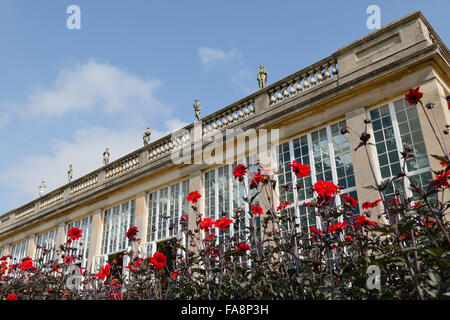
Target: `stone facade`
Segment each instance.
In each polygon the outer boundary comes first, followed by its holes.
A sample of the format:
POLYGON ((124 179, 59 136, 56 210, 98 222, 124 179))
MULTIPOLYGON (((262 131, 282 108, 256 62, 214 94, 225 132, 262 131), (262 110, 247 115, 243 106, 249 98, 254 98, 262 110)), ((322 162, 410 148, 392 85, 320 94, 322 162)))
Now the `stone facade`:
MULTIPOLYGON (((279 81, 260 89, 251 95, 199 120, 203 125, 198 131, 203 138, 231 129, 279 129, 279 144, 285 147, 292 161, 296 142, 305 144, 309 159, 316 162, 315 140, 328 142, 330 148, 318 155, 325 164, 324 157, 338 158, 341 151, 333 141, 338 138, 333 133, 338 123, 344 123, 359 132, 363 130, 363 120, 381 112, 380 121, 386 130, 395 132, 391 142, 385 135, 378 145, 396 142, 397 147, 410 135, 419 148, 425 148, 427 155, 441 153, 421 109, 416 108, 417 115, 401 111, 401 100, 409 88, 420 87, 426 101, 434 101, 440 127, 450 124, 450 117, 445 96, 450 94, 450 55, 448 49, 420 12, 414 12, 340 49, 330 56, 279 81), (410 128, 403 136, 404 127, 410 128)), ((223 204, 211 200, 205 192, 207 187, 218 201, 216 185, 208 183, 218 177, 228 179, 227 191, 232 197, 233 183, 230 167, 224 169, 223 165, 191 164, 173 164, 170 152, 193 141, 192 158, 198 157, 198 148, 209 144, 204 138, 201 142, 195 140, 194 123, 184 128, 179 134, 167 136, 151 143, 97 170, 0 217, 0 249, 4 255, 10 252, 15 244, 28 240, 25 255, 35 257, 37 237, 57 228, 53 245, 57 246, 66 240, 67 228, 70 223, 78 223, 89 228, 89 237, 85 243, 90 247, 83 264, 91 270, 98 266, 104 253, 117 251, 110 242, 113 229, 106 230, 105 211, 119 217, 123 212, 133 217, 132 223, 139 228, 139 237, 153 251, 158 240, 169 238, 173 232, 159 216, 159 212, 175 212, 175 218, 189 213, 189 228, 195 228, 194 212, 183 202, 184 192, 197 190, 203 195, 199 202, 200 211, 217 211, 223 204), (167 198, 172 207, 167 210, 161 200, 167 198)), ((351 157, 352 172, 345 172, 345 177, 353 187, 347 189, 357 196, 359 203, 379 199, 376 191, 365 188, 374 183, 367 162, 367 156, 362 150, 354 151, 360 142, 356 135, 348 134, 346 157, 351 157)), ((370 149, 370 156, 378 165, 378 177, 382 179, 386 169, 395 170, 395 151, 383 153, 375 146, 370 149), (384 157, 389 160, 387 165, 383 165, 384 157)), ((439 162, 428 156, 412 171, 423 180, 431 169, 439 169, 439 162)), ((328 175, 337 183, 340 178, 340 163, 333 160, 328 171, 312 173, 328 175)), ((281 147, 272 144, 270 158, 275 167, 280 166, 281 147)), ((281 199, 291 195, 282 195, 279 189, 273 195, 270 190, 260 196, 281 199)), ((251 149, 248 153, 232 160, 237 161, 253 154, 251 149)), ((228 199, 228 210, 237 199, 228 199)), ((301 195, 296 195, 295 200, 302 202, 301 195)), ((445 142, 450 145, 448 134, 445 142)))

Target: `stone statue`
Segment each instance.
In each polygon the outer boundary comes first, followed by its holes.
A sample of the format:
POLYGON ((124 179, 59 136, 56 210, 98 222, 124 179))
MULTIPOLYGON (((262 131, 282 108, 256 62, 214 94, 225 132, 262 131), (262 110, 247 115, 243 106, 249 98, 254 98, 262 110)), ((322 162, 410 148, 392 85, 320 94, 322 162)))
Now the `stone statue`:
POLYGON ((72 179, 72 178, 73 171, 72 164, 70 164, 69 169, 67 173, 68 173, 68 182, 70 183, 72 179))
POLYGON ((260 89, 264 88, 266 85, 267 80, 268 76, 268 74, 263 65, 260 65, 260 70, 257 75, 257 78, 259 86, 260 89))
POLYGON ((41 198, 44 194, 44 189, 46 188, 45 183, 45 181, 41 181, 41 185, 39 187, 39 194, 41 198))
POLYGON ((107 165, 109 162, 110 153, 109 152, 109 148, 106 148, 105 152, 103 154, 103 161, 104 165, 107 165))
POLYGON ((143 140, 144 145, 148 145, 149 141, 150 141, 151 131, 149 126, 147 126, 147 128, 145 132, 144 131, 143 140))
POLYGON ((195 111, 195 115, 196 121, 200 120, 200 117, 201 105, 198 98, 195 98, 195 101, 193 105, 195 111))

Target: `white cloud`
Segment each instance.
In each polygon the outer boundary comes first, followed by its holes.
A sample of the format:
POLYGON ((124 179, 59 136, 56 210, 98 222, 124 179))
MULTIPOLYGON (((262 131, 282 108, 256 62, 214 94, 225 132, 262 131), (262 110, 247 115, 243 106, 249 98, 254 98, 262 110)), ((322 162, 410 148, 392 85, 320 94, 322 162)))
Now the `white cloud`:
MULTIPOLYGON (((50 155, 31 155, 20 159, 0 174, 0 183, 8 187, 14 199, 21 201, 15 204, 15 208, 38 197, 38 186, 43 179, 46 183, 46 193, 67 183, 67 172, 69 164, 73 164, 73 176, 74 180, 86 174, 103 166, 103 152, 107 146, 110 152, 110 161, 120 158, 142 146, 142 129, 131 128, 124 131, 107 129, 102 127, 89 127, 91 128, 77 130, 70 140, 55 140, 51 142, 52 151, 50 155)), ((166 122, 167 131, 152 130, 152 142, 172 132, 174 127, 183 126, 183 122, 176 119, 166 122)))
POLYGON ((228 62, 236 60, 242 58, 242 54, 239 49, 234 48, 227 52, 223 50, 205 47, 200 47, 198 50, 198 54, 200 59, 202 63, 205 67, 209 67, 215 64, 224 62, 228 62))
POLYGON ((120 111, 128 111, 139 106, 144 106, 153 110, 164 111, 163 105, 154 97, 155 90, 159 88, 161 84, 160 80, 150 79, 144 79, 124 69, 105 63, 100 63, 92 59, 86 63, 62 70, 53 85, 47 88, 36 88, 28 98, 27 109, 36 115, 42 115, 60 116, 72 111, 97 109, 107 113, 112 113, 120 111))

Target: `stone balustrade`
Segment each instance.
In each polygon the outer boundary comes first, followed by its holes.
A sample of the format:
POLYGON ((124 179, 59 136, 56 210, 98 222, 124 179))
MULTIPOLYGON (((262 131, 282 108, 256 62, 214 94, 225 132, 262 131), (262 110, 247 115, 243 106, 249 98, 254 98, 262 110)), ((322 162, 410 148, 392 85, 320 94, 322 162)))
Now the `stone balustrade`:
POLYGON ((20 209, 15 212, 14 219, 17 220, 26 216, 33 214, 35 211, 35 206, 33 203, 33 205, 25 207, 25 208, 20 209))
POLYGON ((98 178, 99 178, 98 174, 94 174, 94 175, 83 178, 80 182, 76 182, 75 184, 70 187, 70 195, 73 195, 81 192, 90 188, 94 186, 98 183, 98 178))
POLYGON ((241 103, 237 105, 232 106, 220 111, 220 112, 202 119, 203 125, 203 135, 209 135, 228 126, 254 114, 255 110, 254 99, 252 98, 241 103))
POLYGON ((136 153, 129 156, 124 159, 114 163, 109 166, 106 170, 105 175, 105 179, 107 180, 119 175, 132 169, 138 166, 139 164, 139 153, 136 153))
POLYGON ((270 97, 270 105, 273 105, 290 98, 301 94, 304 92, 322 84, 338 76, 339 72, 337 68, 337 63, 335 59, 331 58, 319 64, 300 71, 289 77, 284 81, 279 82, 269 88, 268 92, 270 97))
POLYGON ((40 202, 40 208, 44 208, 54 204, 64 199, 64 191, 60 191, 56 193, 53 193, 43 198, 40 202))
POLYGON ((184 129, 180 133, 171 135, 170 137, 166 137, 159 140, 149 147, 148 152, 148 160, 154 160, 168 153, 173 150, 175 150, 189 143, 191 139, 190 134, 188 130, 184 129))

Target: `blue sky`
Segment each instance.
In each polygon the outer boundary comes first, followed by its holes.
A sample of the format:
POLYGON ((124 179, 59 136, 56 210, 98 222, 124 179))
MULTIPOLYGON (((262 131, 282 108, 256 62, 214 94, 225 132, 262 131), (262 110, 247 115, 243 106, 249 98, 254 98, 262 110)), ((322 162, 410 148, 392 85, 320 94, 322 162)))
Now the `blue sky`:
POLYGON ((373 3, 381 7, 381 26, 385 25, 415 10, 421 10, 446 44, 450 43, 450 30, 448 20, 450 5, 448 0, 409 1, 391 0, 300 1, 230 0, 226 1, 80 0, 0 0, 0 193, 0 214, 8 211, 36 198, 40 181, 45 179, 48 192, 66 183, 68 165, 73 163, 75 179, 101 166, 103 149, 110 147, 112 161, 141 146, 146 125, 151 126, 154 140, 194 120, 192 104, 195 97, 200 97, 203 117, 257 90, 256 74, 260 64, 264 64, 269 74, 269 84, 329 55, 341 47, 371 32, 366 26, 366 8, 373 3), (74 4, 81 8, 81 30, 66 29, 66 7, 74 4))

